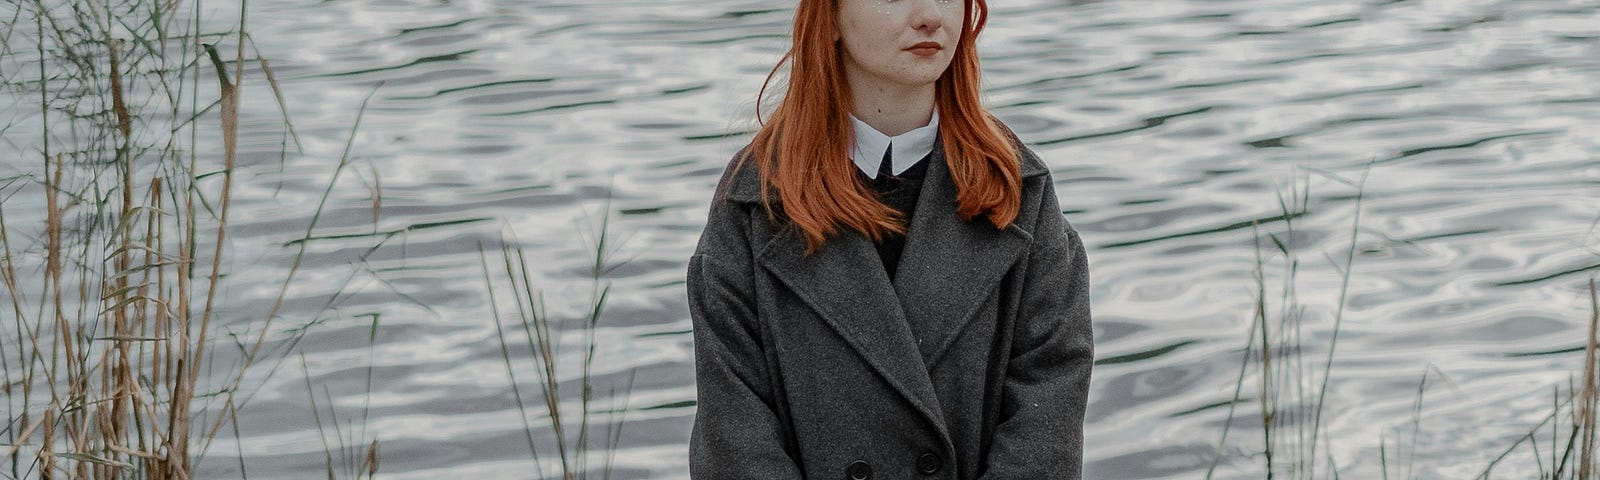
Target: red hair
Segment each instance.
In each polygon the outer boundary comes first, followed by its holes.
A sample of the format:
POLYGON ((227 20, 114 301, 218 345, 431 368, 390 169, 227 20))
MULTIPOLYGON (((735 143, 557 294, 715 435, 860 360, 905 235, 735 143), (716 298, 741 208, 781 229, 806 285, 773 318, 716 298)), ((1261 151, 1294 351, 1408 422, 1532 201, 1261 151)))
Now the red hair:
MULTIPOLYGON (((791 48, 769 74, 760 94, 785 62, 791 63, 787 92, 777 108, 757 132, 739 165, 754 157, 760 173, 763 202, 769 216, 776 219, 767 191, 777 191, 786 217, 800 230, 806 241, 808 255, 818 250, 841 226, 855 229, 873 241, 905 233, 904 215, 878 201, 869 187, 856 179, 856 167, 849 159, 853 98, 842 67, 842 48, 834 41, 838 33, 838 0, 802 0, 795 13, 791 48)), ((1020 211, 1020 167, 1015 146, 982 106, 979 96, 980 71, 975 40, 988 20, 986 0, 964 0, 966 13, 950 67, 935 81, 935 104, 940 113, 939 135, 950 174, 958 190, 958 214, 964 221, 983 214, 997 228, 1006 228, 1020 211)))

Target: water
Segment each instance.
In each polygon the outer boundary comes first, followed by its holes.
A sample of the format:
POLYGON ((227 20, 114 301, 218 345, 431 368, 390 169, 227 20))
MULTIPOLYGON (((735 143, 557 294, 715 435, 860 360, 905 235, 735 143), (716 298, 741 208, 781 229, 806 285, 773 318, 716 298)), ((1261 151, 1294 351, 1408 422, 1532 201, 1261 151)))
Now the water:
MULTIPOLYGON (((1254 219, 1265 233, 1284 233, 1278 196, 1308 187, 1309 214, 1295 218, 1298 298, 1305 307, 1303 363, 1319 373, 1326 358, 1356 206, 1355 182, 1368 164, 1353 265, 1323 421, 1333 461, 1346 478, 1378 478, 1380 439, 1416 444, 1412 469, 1421 478, 1468 478, 1550 413, 1552 388, 1580 370, 1588 309, 1586 283, 1600 268, 1600 1, 1156 1, 998 1, 981 44, 989 103, 1051 166, 1065 212, 1090 248, 1098 357, 1087 420, 1087 478, 1199 478, 1215 457, 1256 302, 1254 219), (1430 369, 1418 435, 1412 436, 1417 384, 1430 369)), ((759 83, 784 49, 792 1, 256 0, 250 3, 250 31, 280 80, 303 150, 278 160, 285 133, 258 67, 248 64, 224 322, 243 330, 268 307, 328 182, 365 96, 373 95, 353 144, 351 164, 336 183, 276 329, 319 321, 298 345, 324 408, 323 387, 344 423, 359 416, 368 364, 374 373, 368 434, 381 439, 382 473, 392 479, 529 477, 532 467, 493 327, 479 255, 505 237, 524 247, 551 316, 570 328, 588 305, 591 239, 606 211, 623 266, 609 273, 610 300, 597 334, 595 381, 600 408, 622 402, 609 389, 633 378, 615 462, 619 478, 686 478, 686 442, 694 410, 693 359, 682 277, 720 168, 748 138, 759 83), (381 319, 370 355, 366 338, 373 315, 381 319), (382 201, 374 223, 372 193, 381 183, 382 201)), ((240 422, 241 441, 219 437, 201 471, 203 478, 234 478, 241 451, 252 478, 320 477, 324 462, 297 357, 260 385, 240 422)), ((1252 364, 1218 472, 1218 478, 1262 478, 1264 464, 1252 364)), ((1269 318, 1278 319, 1284 259, 1266 244, 1269 318)), ((541 412, 526 347, 512 349, 531 409, 541 412)), ((566 328, 562 378, 575 378, 581 331, 566 328)), ((1524 450, 1495 470, 1519 479, 1539 472, 1524 450)), ((225 29, 238 15, 219 8, 206 21, 225 29)), ((503 316, 514 307, 503 282, 496 285, 503 316)), ((541 446, 550 473, 554 450, 541 446)), ((37 169, 32 159, 7 170, 37 169)))

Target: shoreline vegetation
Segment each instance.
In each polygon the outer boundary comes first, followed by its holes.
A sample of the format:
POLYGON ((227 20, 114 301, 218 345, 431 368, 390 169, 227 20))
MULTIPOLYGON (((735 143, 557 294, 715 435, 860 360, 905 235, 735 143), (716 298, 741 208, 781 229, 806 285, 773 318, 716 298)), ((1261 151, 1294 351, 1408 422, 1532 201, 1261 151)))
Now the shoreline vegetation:
MULTIPOLYGON (((539 448, 542 443, 548 449, 553 442, 562 480, 588 479, 591 471, 591 456, 595 391, 592 374, 598 343, 597 332, 612 285, 605 279, 608 273, 628 262, 615 260, 618 246, 611 241, 611 205, 608 197, 597 230, 591 238, 589 272, 590 290, 584 317, 572 320, 580 323, 581 373, 576 380, 580 393, 576 412, 563 408, 562 382, 559 377, 561 350, 560 333, 550 329, 558 321, 547 315, 542 292, 535 287, 525 251, 515 239, 500 241, 498 262, 491 262, 486 245, 478 244, 480 266, 499 348, 528 449, 535 467, 535 478, 547 478, 539 448), (544 417, 537 420, 538 412, 531 413, 518 372, 518 355, 525 346, 531 364, 521 370, 533 370, 544 417), (555 438, 539 439, 533 430, 543 422, 548 422, 555 438), (509 304, 495 295, 497 289, 508 290, 512 300, 509 304), (574 414, 578 423, 575 438, 566 433, 574 414), (512 308, 513 322, 503 317, 501 304, 512 308), (497 263, 501 268, 497 273, 490 264, 497 263), (503 285, 497 288, 496 272, 503 285)), ((630 369, 620 392, 620 406, 616 403, 619 393, 614 384, 606 396, 613 402, 602 412, 605 416, 599 472, 601 478, 610 479, 613 470, 614 456, 620 443, 636 369, 630 369)))
POLYGON ((11 307, 0 346, 7 414, 3 471, 7 478, 194 478, 197 465, 220 434, 238 435, 238 414, 250 399, 245 376, 272 355, 262 347, 277 342, 272 326, 305 252, 303 243, 267 314, 238 333, 220 320, 228 267, 229 225, 245 64, 256 63, 277 100, 286 135, 299 144, 267 58, 246 56, 248 4, 241 1, 237 26, 226 32, 203 32, 199 14, 173 1, 74 2, 52 5, 37 1, 11 3, 6 56, 29 69, 7 72, 2 84, 20 99, 37 98, 38 144, 18 155, 42 160, 3 180, 6 197, 42 198, 43 215, 0 205, 0 274, 11 307), (217 44, 233 41, 232 61, 225 61, 217 44), (221 158, 198 155, 221 144, 221 158), (33 46, 29 56, 12 48, 33 46), (202 79, 209 64, 215 77, 202 79))
MULTIPOLYGON (((228 272, 229 225, 245 64, 256 63, 262 78, 250 78, 250 88, 270 88, 282 115, 284 153, 300 144, 272 68, 250 40, 243 1, 235 30, 204 33, 199 14, 181 0, 128 0, 47 5, 43 0, 21 0, 5 16, 8 40, 0 59, 33 56, 37 69, 0 72, 0 85, 21 101, 36 99, 40 142, 0 175, 0 198, 20 198, 41 211, 19 211, 17 202, 0 203, 0 282, 8 302, 0 329, 0 368, 7 422, 0 430, 0 475, 6 478, 189 479, 219 434, 242 439, 238 421, 253 394, 244 380, 271 360, 268 377, 290 358, 298 339, 320 318, 293 329, 272 329, 310 240, 349 156, 371 93, 362 101, 343 150, 302 237, 286 245, 297 250, 268 312, 234 332, 217 325, 228 272), (233 41, 232 60, 224 60, 224 41, 233 41), (221 157, 200 157, 220 143, 221 157)), ((515 238, 479 247, 479 267, 506 373, 538 477, 550 463, 564 480, 609 475, 626 416, 633 375, 608 395, 615 403, 599 409, 591 377, 600 323, 611 288, 605 275, 617 266, 608 202, 593 241, 590 297, 585 317, 568 321, 549 318, 526 257, 515 238), (552 327, 582 331, 580 376, 565 380, 557 373, 561 334, 552 327), (600 469, 590 468, 594 434, 601 436, 600 469), (571 388, 578 388, 576 413, 570 409, 571 388), (595 415, 604 415, 603 431, 591 422, 595 415), (555 438, 538 438, 547 424, 555 438)), ((1308 214, 1306 188, 1278 198, 1284 233, 1255 234, 1257 298, 1229 411, 1208 479, 1223 460, 1239 405, 1255 405, 1261 430, 1235 433, 1260 437, 1265 478, 1338 478, 1321 424, 1346 294, 1342 287, 1325 358, 1303 358, 1304 309, 1295 296, 1295 219, 1308 214), (1270 303, 1266 281, 1267 251, 1283 260, 1281 295, 1270 303), (1248 382, 1255 381, 1256 399, 1245 395, 1248 382)), ((1482 467, 1483 480, 1515 455, 1532 454, 1542 479, 1600 479, 1595 467, 1600 304, 1593 279, 1588 282, 1591 308, 1580 379, 1554 391, 1549 415, 1482 467)), ((322 442, 327 478, 375 478, 380 470, 380 432, 368 431, 368 402, 354 418, 341 419, 327 385, 315 385, 303 354, 299 357, 311 418, 322 442)), ((1377 439, 1384 478, 1410 478, 1430 371, 1428 367, 1417 386, 1409 448, 1386 436, 1377 439)), ((1357 190, 1349 250, 1338 270, 1347 286, 1354 266, 1365 172, 1359 182, 1328 176, 1357 190)), ((372 313, 367 320, 366 398, 371 397, 380 316, 372 313)), ((383 196, 373 169, 372 204, 375 225, 383 196)), ((241 448, 237 469, 247 479, 249 470, 241 448)))
MULTIPOLYGON (((1255 302, 1236 381, 1223 428, 1205 478, 1212 479, 1224 459, 1240 404, 1254 404, 1260 431, 1245 431, 1239 435, 1259 435, 1262 450, 1248 453, 1259 456, 1265 479, 1339 478, 1339 466, 1325 449, 1319 457, 1318 448, 1330 442, 1323 427, 1323 414, 1350 282, 1355 266, 1365 186, 1373 164, 1369 160, 1358 181, 1314 169, 1320 175, 1354 189, 1349 245, 1341 259, 1326 258, 1341 278, 1324 360, 1307 363, 1305 308, 1296 295, 1296 278, 1300 269, 1295 220, 1309 215, 1310 185, 1292 184, 1287 195, 1280 191, 1277 198, 1283 226, 1281 232, 1265 234, 1270 247, 1264 246, 1260 225, 1252 224, 1256 264, 1253 277, 1256 285, 1255 302), (1282 263, 1276 299, 1270 295, 1265 274, 1270 262, 1262 254, 1267 251, 1282 263), (1246 385, 1254 380, 1255 399, 1245 398, 1246 385), (1270 317, 1276 302, 1276 318, 1270 317)), ((1520 449, 1529 449, 1542 480, 1592 480, 1600 477, 1596 462, 1597 410, 1600 406, 1600 372, 1595 371, 1600 350, 1600 299, 1594 278, 1587 281, 1590 309, 1584 346, 1584 363, 1576 386, 1570 377, 1564 396, 1560 385, 1553 386, 1551 410, 1541 421, 1490 460, 1473 479, 1491 480, 1495 468, 1520 449), (1540 447, 1541 431, 1549 431, 1548 442, 1540 447)), ((1409 445, 1402 446, 1400 439, 1381 434, 1377 441, 1382 479, 1414 479, 1416 440, 1422 431, 1422 411, 1431 373, 1445 373, 1430 363, 1422 371, 1413 402, 1409 445)))
POLYGON ((196 462, 226 425, 236 422, 239 383, 257 357, 269 326, 237 339, 242 354, 234 375, 218 387, 202 383, 202 374, 215 360, 216 315, 225 254, 236 148, 240 87, 245 59, 242 41, 237 45, 231 75, 214 46, 197 35, 169 36, 170 22, 180 20, 155 2, 144 6, 153 21, 140 25, 116 24, 131 12, 87 4, 55 9, 38 2, 17 3, 8 31, 32 30, 39 74, 30 80, 10 71, 5 87, 38 97, 42 168, 8 178, 9 195, 43 196, 43 245, 25 241, 36 232, 13 231, 19 211, 0 212, 0 244, 6 260, 0 268, 12 308, 3 355, 8 409, 6 471, 12 478, 127 478, 132 471, 145 478, 191 478, 196 462), (149 139, 151 122, 141 116, 146 105, 173 119, 214 109, 215 115, 196 114, 186 124, 192 148, 202 121, 218 122, 223 158, 199 158, 182 141, 183 125, 174 125, 167 138, 149 139), (183 78, 207 61, 217 70, 218 96, 200 104, 198 78, 183 78), (51 144, 65 136, 67 145, 51 144))
MULTIPOLYGON (((347 168, 361 120, 378 85, 362 100, 337 163, 303 233, 283 246, 295 252, 267 312, 258 318, 220 322, 229 281, 229 225, 246 64, 255 63, 250 88, 270 87, 283 130, 280 158, 301 145, 270 63, 256 49, 247 27, 248 2, 240 2, 238 24, 226 32, 204 32, 197 2, 154 0, 50 4, 34 0, 10 3, 2 60, 29 68, 0 72, 0 86, 20 100, 36 99, 33 121, 40 131, 34 150, 15 149, 20 162, 0 174, 0 197, 25 201, 0 203, 0 282, 8 304, 0 334, 0 357, 7 422, 0 430, 0 478, 191 479, 218 435, 230 435, 240 444, 239 418, 260 384, 279 370, 319 317, 290 328, 275 328, 306 251, 340 176, 347 168), (221 146, 221 158, 199 155, 221 146), (230 40, 232 60, 223 59, 230 40), (19 211, 19 204, 43 211, 19 211)), ((556 377, 559 334, 553 334, 521 248, 500 244, 505 279, 516 294, 518 322, 494 319, 503 348, 511 341, 501 322, 523 332, 546 407, 544 419, 525 410, 509 349, 502 351, 535 464, 544 478, 533 430, 548 423, 556 432, 562 479, 589 477, 590 413, 605 414, 603 477, 609 477, 632 382, 610 395, 623 403, 598 412, 591 410, 595 332, 610 288, 604 276, 617 266, 608 209, 594 241, 593 296, 584 328, 582 375, 577 380, 556 377), (561 409, 560 385, 575 382, 582 388, 578 413, 561 409), (575 442, 562 432, 578 416, 575 442)), ((299 354, 309 418, 318 432, 328 478, 373 479, 380 470, 380 433, 368 430, 380 314, 368 314, 365 396, 356 418, 341 418, 328 386, 314 384, 304 354, 299 354)), ((381 209, 382 189, 374 166, 370 184, 374 227, 381 209)), ((242 445, 237 453, 237 475, 250 477, 242 445)), ((492 307, 495 287, 485 262, 485 285, 492 307)), ((360 259, 384 245, 381 240, 360 259)))

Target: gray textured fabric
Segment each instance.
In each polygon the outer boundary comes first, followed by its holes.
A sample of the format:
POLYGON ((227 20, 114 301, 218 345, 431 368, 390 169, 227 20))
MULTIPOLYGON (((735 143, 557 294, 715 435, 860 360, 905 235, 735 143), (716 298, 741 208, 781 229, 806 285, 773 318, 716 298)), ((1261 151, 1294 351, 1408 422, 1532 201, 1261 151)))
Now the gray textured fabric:
POLYGON ((1082 428, 1093 355, 1087 260, 1080 237, 1062 215, 1050 173, 1034 153, 1020 145, 1023 181, 1022 210, 1016 222, 1002 231, 981 217, 963 222, 956 213, 956 193, 941 149, 934 150, 895 280, 887 276, 870 241, 847 228, 809 258, 799 233, 770 223, 760 201, 758 173, 753 165, 726 171, 686 275, 694 334, 698 405, 690 445, 691 477, 698 479, 848 479, 847 467, 865 461, 874 479, 1076 479, 1081 478, 1082 428), (940 466, 932 475, 919 472, 919 463, 940 466))

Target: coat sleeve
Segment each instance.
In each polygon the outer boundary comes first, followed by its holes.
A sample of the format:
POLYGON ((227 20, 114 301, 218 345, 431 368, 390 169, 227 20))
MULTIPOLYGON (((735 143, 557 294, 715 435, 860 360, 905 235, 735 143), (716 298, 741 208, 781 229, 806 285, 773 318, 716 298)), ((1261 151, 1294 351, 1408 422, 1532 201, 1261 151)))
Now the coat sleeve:
POLYGON ((787 429, 775 407, 775 390, 767 366, 754 296, 750 269, 747 262, 740 262, 697 251, 690 261, 687 277, 687 290, 694 337, 697 390, 697 409, 689 446, 691 478, 704 480, 737 479, 801 479, 800 469, 784 447, 787 429))
POLYGON ((1050 177, 1046 174, 1032 250, 1029 255, 1010 356, 1003 385, 1000 416, 986 461, 987 468, 981 478, 988 480, 1031 479, 1080 479, 1082 474, 1083 424, 1093 360, 1093 337, 1090 309, 1088 264, 1080 237, 1063 216, 1050 177))

